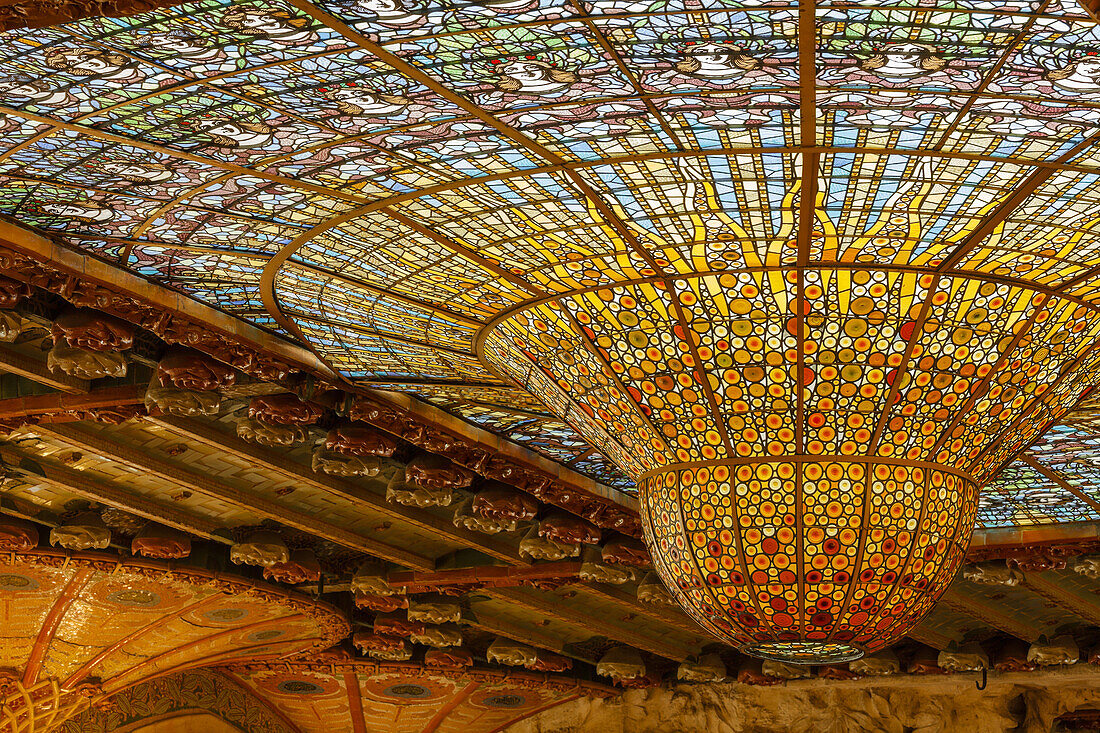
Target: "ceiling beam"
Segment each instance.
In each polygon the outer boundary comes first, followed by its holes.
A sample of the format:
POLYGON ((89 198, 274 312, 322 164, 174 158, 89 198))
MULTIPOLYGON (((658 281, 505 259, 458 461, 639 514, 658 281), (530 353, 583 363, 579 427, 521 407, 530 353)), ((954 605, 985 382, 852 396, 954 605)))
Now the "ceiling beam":
POLYGON ((68 443, 140 470, 157 477, 227 503, 261 517, 330 541, 344 547, 385 559, 403 566, 425 570, 434 568, 434 560, 319 520, 312 516, 291 509, 251 492, 234 487, 189 469, 179 463, 166 461, 100 435, 90 433, 74 425, 38 426, 39 432, 51 434, 68 443))
POLYGON ((463 615, 462 623, 511 640, 568 657, 575 660, 594 665, 599 661, 596 655, 574 649, 568 644, 557 638, 532 629, 521 628, 511 623, 480 611, 475 606, 472 610, 473 616, 463 615))
POLYGON ((0 419, 8 419, 69 412, 75 412, 94 409, 142 404, 147 388, 144 384, 100 388, 80 393, 52 393, 5 399, 0 399, 0 419))
POLYGON ((1096 595, 1089 599, 1061 585, 1055 576, 1048 573, 1030 572, 1024 574, 1024 586, 1029 590, 1049 602, 1053 603, 1066 612, 1084 619, 1088 624, 1100 626, 1100 606, 1096 595))
POLYGON ((954 639, 946 635, 918 624, 906 634, 907 637, 928 646, 941 651, 946 649, 954 639))
POLYGON ((1033 642, 1043 634, 1043 630, 1012 613, 970 596, 966 595, 951 587, 942 597, 940 603, 987 625, 1027 642, 1033 642))
POLYGON ((707 636, 705 631, 677 608, 671 607, 664 608, 657 606, 645 604, 637 600, 636 596, 629 594, 617 587, 608 584, 598 583, 585 583, 572 586, 582 592, 629 608, 633 613, 702 637, 707 636))
POLYGON ((49 370, 46 363, 22 353, 10 346, 0 344, 0 371, 15 374, 26 378, 45 386, 70 394, 79 394, 88 392, 91 384, 88 380, 71 377, 63 373, 49 370))
POLYGON ((212 521, 148 499, 137 493, 94 475, 87 471, 76 471, 50 459, 30 453, 8 442, 0 446, 0 458, 8 465, 22 469, 39 481, 88 499, 203 538, 231 545, 233 541, 216 533, 224 527, 212 521))
POLYGON ((622 644, 646 651, 660 657, 679 662, 694 654, 698 650, 665 640, 652 638, 608 622, 593 614, 584 614, 561 603, 561 598, 549 599, 544 593, 537 594, 519 589, 499 588, 483 591, 490 596, 545 616, 585 630, 594 635, 600 635, 622 644))
MULTIPOLYGON (((445 519, 422 509, 387 502, 382 494, 371 491, 359 484, 338 478, 313 472, 311 468, 288 458, 280 452, 250 443, 199 419, 162 416, 144 418, 149 422, 165 428, 182 437, 217 449, 227 454, 290 478, 359 506, 365 506, 395 520, 412 525, 437 537, 465 547, 471 547, 497 559, 516 565, 525 564, 518 555, 518 546, 475 532, 456 527, 445 519)), ((430 568, 416 568, 423 570, 434 570, 434 565, 430 568)))

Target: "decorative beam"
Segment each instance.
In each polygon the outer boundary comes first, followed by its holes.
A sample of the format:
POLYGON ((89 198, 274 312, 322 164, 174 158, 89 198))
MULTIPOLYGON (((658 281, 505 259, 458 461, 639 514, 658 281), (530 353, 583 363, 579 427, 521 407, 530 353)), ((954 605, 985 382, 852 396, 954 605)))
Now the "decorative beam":
POLYGON ((43 482, 84 497, 128 512, 152 521, 208 539, 231 545, 233 541, 216 533, 224 528, 216 523, 145 498, 139 494, 82 471, 76 471, 56 462, 27 452, 10 444, 0 445, 0 458, 7 463, 23 467, 43 482), (28 467, 27 461, 34 465, 28 467))
POLYGON ((598 656, 573 649, 560 639, 533 630, 520 628, 509 622, 481 612, 476 609, 471 609, 477 618, 462 617, 462 623, 505 638, 562 655, 594 666, 598 661, 598 656))
POLYGON ((293 510, 253 493, 230 486, 193 471, 178 463, 165 461, 99 435, 94 435, 72 425, 39 426, 40 431, 52 434, 65 441, 205 495, 213 497, 262 517, 333 542, 339 545, 391 561, 404 566, 425 570, 434 568, 434 560, 319 520, 314 517, 293 510))
MULTIPOLYGON (((44 281, 66 283, 82 291, 104 290, 119 295, 118 302, 104 310, 132 322, 155 315, 156 323, 153 330, 165 330, 177 340, 186 340, 200 350, 207 350, 212 337, 218 338, 218 347, 229 347, 230 356, 237 352, 250 354, 256 365, 241 369, 264 379, 263 370, 281 363, 331 380, 339 377, 304 347, 210 306, 188 295, 154 284, 130 271, 62 245, 27 228, 0 219, 0 246, 9 251, 0 251, 0 255, 17 260, 3 273, 18 279, 27 279, 26 271, 35 268, 31 274, 44 281)), ((226 356, 213 353, 214 357, 226 361, 226 356)), ((61 294, 56 286, 51 292, 61 294)))
POLYGON ((928 646, 941 651, 946 649, 954 639, 946 635, 928 628, 922 625, 918 625, 907 634, 907 637, 928 646))
POLYGON ((617 642, 649 652, 660 657, 679 662, 692 655, 697 650, 658 639, 653 639, 605 621, 595 615, 583 615, 560 603, 560 599, 549 600, 541 595, 536 595, 519 589, 499 588, 486 591, 488 595, 548 617, 605 637, 617 642))
POLYGON ((942 596, 940 602, 952 609, 965 614, 979 621, 1027 642, 1033 642, 1043 634, 1042 630, 1018 617, 993 606, 981 600, 966 596, 955 589, 951 588, 942 596))
POLYGON ((70 394, 80 394, 88 392, 91 384, 88 380, 71 377, 62 373, 50 371, 44 362, 26 355, 7 345, 0 345, 0 371, 16 374, 48 387, 70 394))
POLYGON ((1025 573, 1024 584, 1031 591, 1062 609, 1085 620, 1090 624, 1100 626, 1100 603, 1097 603, 1097 597, 1087 598, 1059 584, 1056 579, 1047 573, 1025 573))
POLYGON ((100 388, 94 390, 77 393, 53 393, 5 399, 0 399, 0 420, 72 412, 102 408, 143 404, 147 387, 143 384, 100 388))
POLYGON ((24 669, 23 682, 24 687, 31 687, 36 683, 47 653, 56 633, 71 605, 89 581, 93 572, 91 568, 84 567, 77 571, 57 598, 42 624, 32 648, 24 669))
POLYGON ((706 632, 676 608, 663 608, 642 603, 633 596, 612 585, 599 583, 586 583, 573 586, 583 592, 628 608, 635 614, 678 628, 682 630, 702 637, 706 636, 706 632))
POLYGON ((438 729, 440 725, 444 723, 451 713, 471 696, 481 686, 482 682, 478 680, 469 683, 461 690, 456 693, 453 698, 440 708, 436 714, 423 729, 421 733, 435 733, 438 729))
POLYGON ((419 593, 430 592, 435 588, 442 586, 470 585, 472 590, 484 587, 512 587, 519 586, 530 580, 574 578, 581 569, 581 561, 565 560, 561 561, 539 563, 531 566, 515 567, 486 566, 464 568, 431 572, 405 572, 391 573, 387 578, 387 582, 391 585, 404 587, 408 593, 419 593))
POLYGON ((443 539, 467 547, 472 547, 494 558, 516 565, 523 564, 516 546, 473 531, 459 528, 442 518, 422 509, 391 504, 381 495, 349 481, 315 473, 309 468, 286 457, 278 452, 244 441, 201 420, 168 416, 146 417, 149 422, 170 430, 180 436, 218 449, 227 454, 288 477, 357 505, 366 506, 393 519, 409 524, 443 539))
POLYGON ((351 719, 352 733, 367 733, 365 723, 362 695, 358 678, 354 670, 349 669, 344 671, 344 683, 348 697, 349 713, 351 719))

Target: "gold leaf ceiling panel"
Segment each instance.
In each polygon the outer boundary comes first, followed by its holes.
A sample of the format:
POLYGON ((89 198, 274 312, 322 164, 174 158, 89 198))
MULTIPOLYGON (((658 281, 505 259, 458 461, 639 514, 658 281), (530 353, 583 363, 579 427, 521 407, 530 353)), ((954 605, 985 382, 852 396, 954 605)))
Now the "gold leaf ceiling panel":
POLYGON ((5 730, 50 730, 89 704, 148 678, 218 663, 275 658, 327 648, 349 632, 347 621, 333 607, 241 578, 154 561, 124 561, 113 555, 40 550, 23 553, 5 553, 0 563, 0 597, 5 621, 0 656, 0 669, 4 682, 0 726, 5 730))

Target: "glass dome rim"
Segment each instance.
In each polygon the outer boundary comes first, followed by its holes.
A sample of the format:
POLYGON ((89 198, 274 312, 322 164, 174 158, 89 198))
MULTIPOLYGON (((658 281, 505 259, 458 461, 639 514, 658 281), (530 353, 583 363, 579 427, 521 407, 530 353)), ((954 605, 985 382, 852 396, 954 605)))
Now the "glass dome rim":
POLYGON ((818 642, 802 640, 788 642, 780 641, 765 641, 739 648, 740 652, 758 659, 807 666, 823 664, 839 664, 846 663, 860 659, 867 655, 867 650, 853 644, 827 641, 818 642), (794 644, 806 647, 843 647, 851 650, 844 654, 837 653, 830 656, 823 655, 809 660, 797 660, 777 652, 762 651, 761 646, 794 644))

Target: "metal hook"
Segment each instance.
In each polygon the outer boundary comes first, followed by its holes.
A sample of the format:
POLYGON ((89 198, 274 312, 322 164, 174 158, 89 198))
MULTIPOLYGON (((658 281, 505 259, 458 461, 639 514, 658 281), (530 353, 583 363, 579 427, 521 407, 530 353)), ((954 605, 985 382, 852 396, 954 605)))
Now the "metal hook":
POLYGON ((983 666, 981 672, 982 670, 982 678, 980 683, 976 682, 975 683, 977 690, 984 690, 987 685, 987 668, 983 666))

